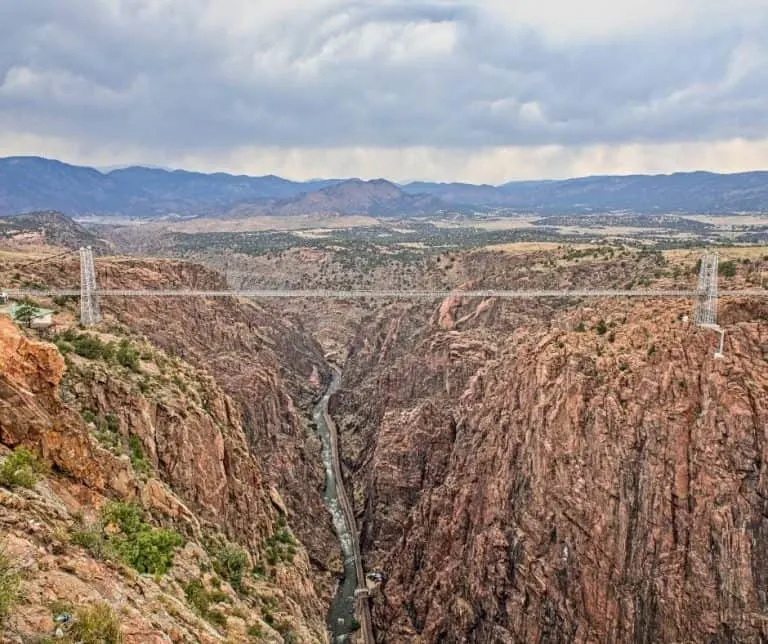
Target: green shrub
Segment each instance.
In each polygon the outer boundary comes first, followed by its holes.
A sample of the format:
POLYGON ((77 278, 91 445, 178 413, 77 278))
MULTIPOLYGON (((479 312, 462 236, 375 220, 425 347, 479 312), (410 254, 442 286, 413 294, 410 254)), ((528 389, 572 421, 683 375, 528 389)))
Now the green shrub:
POLYGON ((274 538, 276 542, 284 544, 295 544, 296 542, 294 538, 288 530, 284 528, 282 528, 275 534, 274 538))
POLYGON ((113 609, 107 603, 99 603, 85 608, 78 609, 75 614, 70 631, 65 642, 76 642, 80 644, 121 644, 123 639, 120 629, 120 623, 113 609))
POLYGON ((90 410, 87 409, 80 412, 84 422, 88 424, 92 423, 95 424, 96 422, 96 415, 90 410))
POLYGON ((582 322, 580 322, 577 326, 575 330, 578 332, 585 332, 586 330, 585 324, 582 322))
POLYGON ((144 475, 149 474, 152 470, 152 466, 150 462, 144 454, 143 448, 140 440, 135 434, 129 437, 129 455, 131 463, 135 472, 140 475, 144 475))
POLYGON ((105 417, 106 429, 111 432, 118 433, 120 427, 118 419, 114 413, 108 412, 105 417))
POLYGON ((106 539, 102 528, 99 524, 95 526, 86 526, 81 530, 76 530, 71 533, 69 539, 72 544, 79 546, 85 549, 96 559, 103 559, 106 555, 106 539))
POLYGON ((248 562, 247 552, 235 545, 228 544, 216 550, 213 563, 215 571, 222 577, 228 580, 233 589, 240 593, 243 590, 242 581, 248 562))
POLYGON ((173 530, 162 529, 148 529, 142 530, 125 539, 113 538, 112 543, 117 553, 124 562, 130 565, 142 574, 161 575, 166 574, 172 565, 176 548, 183 544, 183 538, 173 530))
POLYGON ((252 574, 257 578, 266 578, 266 569, 262 563, 258 563, 253 567, 252 574))
POLYGON ((210 599, 201 579, 193 579, 186 584, 184 588, 185 597, 189 605, 202 616, 206 615, 208 611, 210 603, 210 599))
POLYGON ((94 435, 100 444, 114 454, 120 456, 123 452, 123 447, 121 438, 119 434, 110 431, 106 429, 106 425, 100 419, 99 426, 94 434, 94 435))
POLYGON ((209 592, 209 597, 212 603, 231 603, 230 597, 220 590, 213 590, 209 592))
POLYGON ((0 624, 4 621, 19 598, 20 581, 20 577, 16 570, 12 567, 11 562, 0 548, 0 624))
POLYGON ((213 624, 221 628, 225 628, 227 624, 227 619, 225 615, 219 611, 215 610, 209 610, 206 616, 206 619, 213 624))
POLYGON ((54 341, 55 346, 57 347, 59 351, 63 356, 67 356, 73 352, 74 348, 70 343, 63 340, 54 341))
POLYGON ((98 337, 85 333, 78 333, 72 330, 68 330, 54 337, 54 342, 62 353, 71 350, 81 357, 91 360, 100 359, 108 363, 116 362, 122 366, 140 373, 139 351, 131 346, 127 339, 122 339, 118 347, 112 342, 103 342, 98 337))
POLYGON ((606 323, 602 318, 597 324, 595 327, 595 330, 598 335, 603 335, 608 331, 608 327, 606 323))
POLYGON ((280 563, 292 563, 296 553, 296 548, 297 542, 287 527, 287 522, 282 515, 278 518, 277 527, 277 532, 265 540, 265 554, 266 560, 269 565, 274 566, 280 563))
POLYGON ((353 618, 351 624, 351 628, 352 632, 354 632, 359 631, 361 627, 361 623, 360 622, 357 618, 353 618))
POLYGON ((184 587, 185 596, 189 605, 201 616, 214 624, 222 627, 226 626, 226 619, 224 615, 218 611, 209 609, 212 603, 230 602, 229 598, 222 592, 215 590, 211 592, 207 591, 202 580, 198 578, 190 581, 184 587))
POLYGON ((42 475, 46 473, 49 469, 47 464, 32 453, 24 448, 16 448, 5 460, 0 467, 0 485, 8 488, 17 487, 32 488, 42 475))
POLYGON ((163 575, 171 568, 176 548, 183 544, 183 538, 175 531, 152 527, 144 521, 140 508, 134 504, 119 502, 110 502, 103 507, 101 513, 101 523, 98 528, 74 532, 71 541, 85 548, 96 556, 108 555, 116 557, 142 574, 163 575), (105 527, 109 525, 116 527, 120 531, 113 534, 106 534, 105 527))
POLYGON ((727 261, 719 264, 718 269, 718 273, 722 276, 729 279, 735 276, 737 272, 737 267, 735 261, 727 261))
POLYGON ((248 626, 246 632, 249 638, 253 641, 257 642, 261 641, 263 634, 263 630, 260 624, 255 624, 255 623, 248 626))
POLYGON ((117 362, 122 366, 128 368, 137 373, 141 371, 140 366, 140 352, 129 345, 128 341, 124 339, 121 342, 116 354, 117 362))
POLYGON ((123 455, 125 448, 123 437, 119 434, 120 424, 118 418, 114 413, 109 412, 104 416, 98 416, 89 410, 84 410, 82 413, 83 420, 87 423, 93 423, 96 427, 94 435, 101 445, 117 455, 123 455))
POLYGON ((66 600, 61 600, 57 599, 52 601, 49 606, 52 616, 55 617, 64 614, 72 614, 75 608, 72 603, 66 600))
POLYGON ((116 349, 114 343, 110 342, 111 343, 102 343, 101 348, 101 359, 105 362, 109 364, 113 363, 115 360, 116 349))
POLYGON ((105 525, 112 524, 116 525, 123 534, 131 537, 147 527, 143 519, 141 510, 137 504, 121 502, 109 502, 102 508, 101 515, 103 521, 105 525))
POLYGON ((279 561, 279 556, 277 552, 272 548, 268 548, 266 552, 266 559, 268 564, 272 566, 276 566, 279 561))
POLYGON ((96 337, 88 335, 80 335, 71 343, 76 354, 84 358, 94 360, 98 359, 102 357, 103 349, 104 344, 96 337))

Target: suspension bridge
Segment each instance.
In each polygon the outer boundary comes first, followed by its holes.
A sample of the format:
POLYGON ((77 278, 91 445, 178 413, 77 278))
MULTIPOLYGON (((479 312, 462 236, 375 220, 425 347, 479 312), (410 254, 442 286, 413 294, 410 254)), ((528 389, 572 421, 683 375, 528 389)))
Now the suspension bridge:
MULTIPOLYGON (((712 330, 720 334, 720 343, 714 357, 723 358, 724 331, 717 323, 718 299, 725 297, 768 297, 768 290, 748 290, 718 291, 718 256, 714 253, 707 253, 702 256, 698 285, 695 290, 621 290, 599 289, 543 290, 329 290, 288 290, 284 289, 260 290, 102 289, 98 287, 92 248, 80 248, 80 289, 7 289, 4 294, 13 298, 30 297, 80 296, 81 324, 87 327, 101 322, 99 299, 106 297, 183 297, 217 298, 222 297, 269 299, 273 298, 382 299, 436 300, 448 298, 494 298, 517 299, 552 298, 690 298, 695 300, 694 322, 697 327, 712 330)), ((358 552, 356 573, 358 586, 355 596, 363 622, 364 641, 373 643, 370 619, 367 588, 360 558, 358 552)), ((355 528, 354 515, 347 507, 348 520, 351 529, 355 528)))
POLYGON ((80 287, 76 289, 55 288, 29 289, 9 289, 2 291, 6 296, 14 298, 37 297, 78 296, 80 300, 82 326, 91 326, 101 321, 99 299, 106 297, 184 297, 218 298, 225 297, 263 299, 297 298, 314 299, 333 299, 438 300, 448 298, 491 298, 514 299, 557 298, 682 298, 695 300, 694 321, 697 326, 720 332, 720 348, 716 355, 722 355, 724 333, 717 323, 717 310, 718 300, 725 297, 768 297, 768 290, 744 290, 718 291, 718 256, 714 253, 707 253, 702 256, 698 287, 694 290, 652 290, 578 289, 530 290, 396 290, 314 289, 310 290, 266 289, 247 290, 241 289, 207 290, 183 289, 98 289, 92 248, 80 248, 80 287))

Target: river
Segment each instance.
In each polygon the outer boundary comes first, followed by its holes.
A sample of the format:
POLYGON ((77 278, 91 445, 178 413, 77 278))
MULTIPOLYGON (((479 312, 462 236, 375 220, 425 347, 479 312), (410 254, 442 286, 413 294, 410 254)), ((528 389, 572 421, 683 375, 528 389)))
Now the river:
POLYGON ((327 619, 331 640, 334 644, 342 644, 349 640, 349 636, 355 629, 355 603, 354 594, 357 586, 354 549, 350 529, 339 501, 337 489, 337 482, 334 468, 330 432, 324 416, 330 397, 339 389, 341 381, 341 373, 334 369, 332 381, 321 400, 314 406, 313 419, 322 443, 322 458, 325 470, 325 482, 324 499, 332 517, 335 530, 339 539, 344 560, 344 574, 330 607, 327 619))

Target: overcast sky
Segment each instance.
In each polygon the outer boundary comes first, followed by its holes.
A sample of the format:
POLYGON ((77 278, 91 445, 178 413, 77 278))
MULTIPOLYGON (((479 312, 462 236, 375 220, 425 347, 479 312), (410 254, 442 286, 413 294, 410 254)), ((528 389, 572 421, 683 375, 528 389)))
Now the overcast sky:
POLYGON ((727 171, 768 168, 768 0, 512 0, 372 2, 325 0, 0 0, 0 155, 36 154, 99 166, 134 163, 258 174, 274 173, 293 178, 350 176, 497 182, 521 178, 558 177, 600 173, 661 172, 696 169, 727 171))

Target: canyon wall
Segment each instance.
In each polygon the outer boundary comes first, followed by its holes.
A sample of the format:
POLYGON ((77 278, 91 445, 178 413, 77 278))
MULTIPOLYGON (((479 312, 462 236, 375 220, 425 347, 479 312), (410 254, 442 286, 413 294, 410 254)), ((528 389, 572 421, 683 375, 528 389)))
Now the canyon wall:
MULTIPOLYGON (((156 346, 209 374, 234 403, 229 412, 242 425, 252 457, 258 462, 263 480, 278 491, 286 505, 294 528, 309 550, 322 596, 329 601, 335 582, 332 571, 341 571, 340 552, 330 518, 322 498, 324 476, 320 453, 320 444, 309 423, 312 401, 322 393, 330 375, 321 348, 295 317, 284 314, 278 307, 231 298, 113 298, 103 298, 101 305, 107 318, 139 336, 146 336, 156 346)), ((199 265, 181 261, 109 258, 97 260, 98 283, 104 288, 161 289, 226 289, 221 275, 199 265)), ((72 272, 41 267, 39 279, 49 284, 72 282, 72 272)), ((234 502, 232 512, 238 514, 234 502)))
POLYGON ((716 333, 693 328, 682 316, 690 313, 690 303, 679 301, 584 301, 581 306, 473 300, 444 302, 438 307, 395 305, 367 323, 353 344, 344 374, 343 389, 331 405, 341 431, 348 476, 354 483, 366 568, 383 570, 388 577, 373 603, 378 642, 562 642, 757 641, 768 637, 767 609, 768 499, 768 327, 766 306, 736 300, 723 305, 720 317, 727 331, 725 359, 715 359, 716 333))
MULTIPOLYGON (((84 605, 103 599, 120 611, 123 633, 129 642, 224 641, 270 641, 327 642, 325 618, 340 554, 322 498, 323 473, 318 440, 314 441, 305 409, 322 389, 327 370, 318 345, 294 323, 262 307, 227 300, 104 300, 105 321, 89 335, 116 347, 123 342, 140 357, 134 370, 111 360, 76 356, 66 338, 48 338, 68 347, 64 358, 55 345, 29 339, 6 318, 0 319, 0 462, 19 447, 31 449, 54 467, 32 490, 0 488, 1 548, 25 569, 24 601, 15 606, 11 620, 0 629, 0 641, 17 642, 49 634, 53 629, 51 604, 65 600, 84 605), (99 509, 111 500, 138 503, 152 521, 179 531, 187 541, 167 579, 143 579, 73 543, 84 526, 98 523, 99 509), (248 551, 241 591, 213 572, 225 543, 248 551), (200 579, 210 596, 221 597, 216 621, 188 604, 187 585, 200 579), (143 462, 133 463, 135 449, 143 462)), ((185 288, 218 285, 216 274, 186 263, 107 260, 98 267, 104 284, 137 287, 162 284, 185 288)), ((41 267, 37 279, 64 284, 73 277, 66 267, 41 267)), ((59 324, 73 324, 74 305, 66 303, 59 324)))

